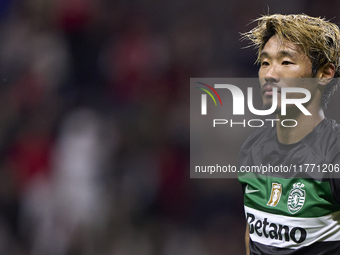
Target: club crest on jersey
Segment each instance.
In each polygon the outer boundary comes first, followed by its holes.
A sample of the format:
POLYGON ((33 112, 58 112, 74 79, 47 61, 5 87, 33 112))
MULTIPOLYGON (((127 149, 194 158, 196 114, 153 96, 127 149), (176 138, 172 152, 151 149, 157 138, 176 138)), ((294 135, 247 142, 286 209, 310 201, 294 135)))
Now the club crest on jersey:
POLYGON ((272 183, 271 195, 269 200, 267 204, 269 206, 274 207, 278 204, 281 197, 282 191, 282 185, 278 183, 272 183))
POLYGON ((305 190, 301 189, 305 186, 303 183, 298 182, 298 183, 293 184, 293 189, 290 191, 287 204, 288 209, 291 214, 295 214, 296 213, 303 207, 305 200, 306 194, 305 190))

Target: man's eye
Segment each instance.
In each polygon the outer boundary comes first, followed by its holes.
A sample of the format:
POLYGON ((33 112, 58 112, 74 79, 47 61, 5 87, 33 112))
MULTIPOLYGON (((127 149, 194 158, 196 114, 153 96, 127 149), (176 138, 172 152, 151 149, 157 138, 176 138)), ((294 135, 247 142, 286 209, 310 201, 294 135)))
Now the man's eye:
POLYGON ((283 61, 282 63, 283 65, 287 65, 294 64, 292 62, 288 61, 283 61))
POLYGON ((270 64, 268 62, 264 61, 262 61, 261 64, 261 66, 268 66, 270 64))

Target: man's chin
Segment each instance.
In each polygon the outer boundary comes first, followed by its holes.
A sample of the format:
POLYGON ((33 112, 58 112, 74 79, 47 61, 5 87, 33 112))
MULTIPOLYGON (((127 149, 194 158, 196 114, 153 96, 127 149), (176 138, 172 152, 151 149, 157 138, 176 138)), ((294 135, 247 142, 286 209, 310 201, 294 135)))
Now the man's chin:
MULTIPOLYGON (((263 104, 262 109, 265 110, 269 110, 272 106, 272 104, 270 103, 266 104, 263 104)), ((277 107, 273 114, 279 114, 281 112, 281 108, 279 107, 277 107)))

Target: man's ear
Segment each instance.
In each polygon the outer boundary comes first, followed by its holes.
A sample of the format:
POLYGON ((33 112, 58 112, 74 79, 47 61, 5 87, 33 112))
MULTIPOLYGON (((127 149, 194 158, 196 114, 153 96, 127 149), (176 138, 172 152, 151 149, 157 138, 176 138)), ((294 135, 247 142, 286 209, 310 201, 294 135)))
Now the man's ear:
POLYGON ((316 76, 319 80, 318 84, 324 86, 326 85, 331 81, 335 74, 335 68, 334 64, 330 63, 328 63, 321 67, 320 67, 317 73, 317 76, 316 76))

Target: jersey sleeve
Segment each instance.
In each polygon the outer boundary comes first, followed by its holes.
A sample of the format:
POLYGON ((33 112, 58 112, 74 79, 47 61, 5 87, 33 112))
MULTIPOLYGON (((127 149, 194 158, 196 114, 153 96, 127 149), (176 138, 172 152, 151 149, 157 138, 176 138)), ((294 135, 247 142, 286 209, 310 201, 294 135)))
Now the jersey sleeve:
MULTIPOLYGON (((333 178, 330 178, 329 182, 330 182, 331 191, 333 196, 340 206, 340 172, 337 172, 333 174, 333 178)), ((340 167, 340 151, 333 159, 331 162, 331 165, 333 165, 333 169, 335 167, 339 169, 340 167)))

